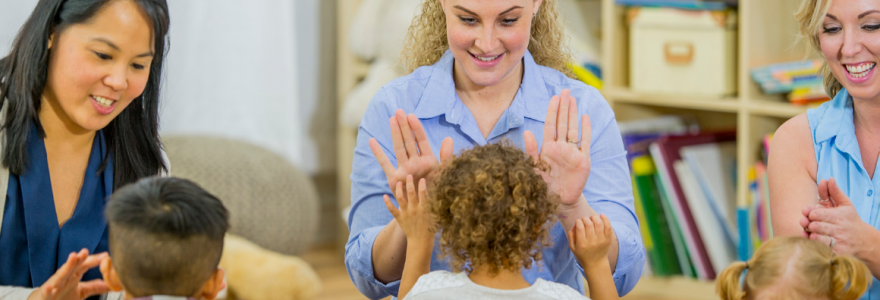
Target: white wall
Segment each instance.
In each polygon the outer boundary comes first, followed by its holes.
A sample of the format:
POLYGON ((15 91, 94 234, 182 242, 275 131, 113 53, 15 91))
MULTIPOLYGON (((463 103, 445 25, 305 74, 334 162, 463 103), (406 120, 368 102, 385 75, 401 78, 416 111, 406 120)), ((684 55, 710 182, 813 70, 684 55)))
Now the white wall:
POLYGON ((169 33, 171 50, 168 52, 162 102, 161 129, 163 135, 189 134, 212 135, 244 140, 268 148, 307 170, 314 170, 313 160, 306 156, 311 145, 304 127, 309 121, 309 99, 302 99, 298 87, 298 50, 302 45, 296 38, 293 1, 188 0, 184 1, 168 1, 172 24, 169 33))
POLYGON ((18 31, 27 19, 37 4, 38 0, 10 0, 6 1, 0 1, 0 57, 5 57, 11 49, 11 46, 18 31))

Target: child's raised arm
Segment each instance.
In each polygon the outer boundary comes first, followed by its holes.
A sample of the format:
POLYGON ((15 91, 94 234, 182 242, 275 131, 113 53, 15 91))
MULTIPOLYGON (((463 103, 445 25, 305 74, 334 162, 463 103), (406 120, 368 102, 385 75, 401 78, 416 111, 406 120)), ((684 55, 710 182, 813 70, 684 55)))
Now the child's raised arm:
POLYGON ((430 265, 436 231, 433 216, 427 211, 427 191, 425 178, 420 179, 417 192, 412 176, 408 175, 406 179, 406 192, 404 192, 403 183, 397 182, 395 196, 399 203, 400 209, 395 208, 387 195, 384 196, 385 204, 407 237, 406 259, 398 293, 398 299, 404 299, 421 276, 430 272, 430 265))
POLYGON ((587 217, 577 220, 574 227, 567 233, 570 247, 579 263, 584 269, 589 288, 590 296, 593 300, 614 300, 619 298, 613 278, 611 268, 607 257, 613 233, 609 219, 603 214, 597 216, 587 217))

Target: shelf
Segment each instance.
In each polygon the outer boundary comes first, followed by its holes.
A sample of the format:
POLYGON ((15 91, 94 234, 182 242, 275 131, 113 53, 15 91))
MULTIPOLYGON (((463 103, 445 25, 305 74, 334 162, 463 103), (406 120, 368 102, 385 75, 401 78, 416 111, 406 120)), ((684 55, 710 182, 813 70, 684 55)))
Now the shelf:
POLYGON ((715 293, 715 283, 711 281, 702 281, 686 278, 679 276, 672 277, 642 277, 634 289, 627 295, 621 298, 623 300, 633 299, 670 300, 713 300, 718 299, 715 293))
POLYGON ((740 112, 741 108, 754 115, 771 117, 790 118, 806 112, 812 106, 796 105, 780 101, 764 100, 751 100, 745 104, 737 98, 731 97, 712 97, 688 95, 656 94, 637 93, 626 89, 616 88, 605 88, 601 93, 610 101, 616 103, 635 104, 684 109, 734 113, 740 112))
POLYGON ((704 96, 640 93, 618 88, 607 88, 602 90, 603 95, 611 101, 617 103, 637 104, 677 108, 702 110, 735 113, 740 109, 740 103, 737 98, 729 97, 716 97, 704 96))
POLYGON ((768 116, 773 117, 790 118, 806 112, 812 106, 806 105, 795 105, 780 101, 756 100, 750 100, 747 106, 748 111, 756 115, 768 116))

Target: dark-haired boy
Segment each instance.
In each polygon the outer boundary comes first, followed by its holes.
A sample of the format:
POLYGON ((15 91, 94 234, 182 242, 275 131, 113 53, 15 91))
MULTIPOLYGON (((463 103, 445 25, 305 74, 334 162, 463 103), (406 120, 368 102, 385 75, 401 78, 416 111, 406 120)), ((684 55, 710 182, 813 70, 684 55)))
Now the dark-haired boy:
POLYGON ((111 255, 102 262, 100 269, 106 283, 114 291, 124 291, 124 299, 214 299, 224 287, 224 271, 217 268, 222 252, 225 234, 228 228, 228 212, 220 201, 191 181, 177 178, 147 178, 121 189, 113 194, 105 209, 109 228, 109 247, 111 255))

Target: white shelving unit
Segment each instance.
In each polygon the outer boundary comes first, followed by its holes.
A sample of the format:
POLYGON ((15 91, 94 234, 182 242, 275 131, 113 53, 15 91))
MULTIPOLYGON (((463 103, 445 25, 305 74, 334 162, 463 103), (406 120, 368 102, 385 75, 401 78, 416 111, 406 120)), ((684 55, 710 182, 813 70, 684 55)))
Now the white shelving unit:
MULTIPOLYGON (((368 63, 360 59, 351 53, 348 41, 348 32, 357 9, 360 0, 337 0, 337 18, 338 22, 337 29, 337 107, 341 110, 344 105, 344 100, 351 90, 367 75, 368 63)), ((338 207, 343 209, 351 204, 350 193, 353 150, 356 144, 357 130, 350 128, 341 122, 337 122, 337 161, 338 207)), ((344 245, 349 235, 347 225, 340 221, 341 225, 339 234, 340 244, 344 245)))
POLYGON ((737 198, 742 199, 747 196, 748 186, 747 174, 750 166, 757 161, 764 134, 774 132, 784 121, 806 111, 806 107, 789 104, 780 95, 764 95, 749 76, 749 70, 754 67, 772 63, 803 59, 807 57, 805 45, 797 40, 798 29, 794 14, 800 0, 739 0, 738 17, 738 61, 737 72, 738 92, 736 96, 723 98, 697 97, 684 94, 677 95, 643 94, 630 91, 628 84, 628 36, 625 21, 625 8, 614 4, 614 0, 602 0, 602 34, 604 88, 602 92, 613 108, 619 121, 623 121, 671 113, 685 114, 695 116, 703 128, 736 128, 738 133, 738 177, 737 198))

